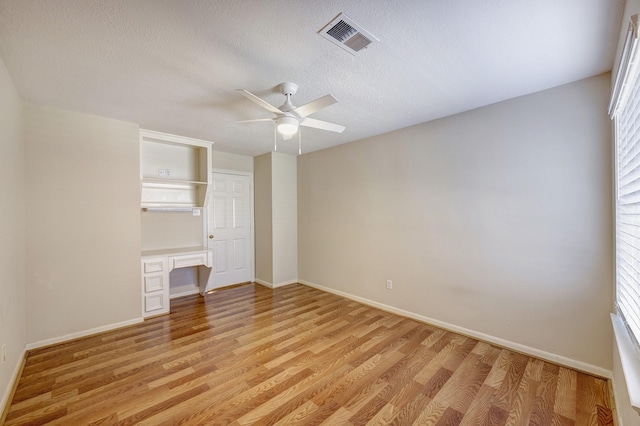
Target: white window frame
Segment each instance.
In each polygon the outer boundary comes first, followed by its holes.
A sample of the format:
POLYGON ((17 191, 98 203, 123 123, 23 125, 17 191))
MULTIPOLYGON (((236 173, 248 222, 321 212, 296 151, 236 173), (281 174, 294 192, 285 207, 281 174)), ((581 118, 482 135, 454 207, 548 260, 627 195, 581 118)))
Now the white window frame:
POLYGON ((640 57, 638 50, 638 14, 631 18, 612 92, 609 113, 614 123, 615 159, 615 181, 616 289, 616 312, 611 315, 615 338, 632 407, 640 414, 640 342, 640 206, 637 213, 632 211, 638 196, 635 187, 640 187, 640 160, 636 166, 629 167, 631 161, 620 164, 620 158, 629 156, 640 159, 640 80, 638 76, 640 57), (619 191, 622 187, 624 193, 620 196, 619 191), (625 173, 620 175, 623 168, 625 173), (619 146, 624 142, 624 147, 619 146), (624 149, 624 155, 620 155, 624 149))

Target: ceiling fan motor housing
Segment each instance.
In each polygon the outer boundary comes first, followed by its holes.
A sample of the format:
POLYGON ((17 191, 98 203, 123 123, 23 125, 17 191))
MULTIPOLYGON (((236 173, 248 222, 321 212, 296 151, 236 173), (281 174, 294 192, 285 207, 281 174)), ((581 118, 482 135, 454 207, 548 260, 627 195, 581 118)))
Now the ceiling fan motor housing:
POLYGON ((282 94, 286 96, 286 100, 282 106, 278 107, 282 112, 288 113, 296 108, 291 102, 290 97, 294 95, 297 91, 298 86, 294 83, 288 82, 284 82, 279 85, 279 88, 282 94))
POLYGON ((279 89, 283 95, 287 96, 288 95, 292 96, 296 94, 298 87, 295 83, 289 82, 284 82, 279 85, 279 89))

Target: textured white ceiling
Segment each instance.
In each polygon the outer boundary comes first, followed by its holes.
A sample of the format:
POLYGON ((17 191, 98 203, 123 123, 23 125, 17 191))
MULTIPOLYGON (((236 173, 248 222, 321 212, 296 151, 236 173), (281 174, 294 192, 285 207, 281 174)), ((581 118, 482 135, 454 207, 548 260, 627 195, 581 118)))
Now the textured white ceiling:
MULTIPOLYGON (((243 0, 0 0, 0 53, 24 101, 139 123, 144 128, 214 141, 216 150, 255 156, 273 150, 272 123, 231 124, 239 120, 272 116, 233 90, 245 88, 277 106, 284 102, 276 87, 283 81, 293 81, 300 87, 292 102, 299 106, 331 92, 340 102, 314 114, 313 118, 339 123, 348 129, 341 134, 303 128, 303 153, 368 137, 593 76, 611 70, 619 33, 624 0, 341 0, 255 1, 243 0), (355 57, 316 33, 342 11, 381 40, 355 57)), ((278 151, 296 154, 297 142, 279 142, 278 151)))

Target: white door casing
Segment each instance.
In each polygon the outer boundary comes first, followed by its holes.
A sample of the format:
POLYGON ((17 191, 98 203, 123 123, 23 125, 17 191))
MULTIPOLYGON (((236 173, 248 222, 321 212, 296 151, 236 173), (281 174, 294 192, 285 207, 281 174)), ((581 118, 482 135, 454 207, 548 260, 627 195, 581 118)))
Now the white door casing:
POLYGON ((208 282, 207 291, 221 287, 239 283, 252 281, 254 276, 253 268, 254 262, 253 235, 253 213, 252 204, 253 194, 252 187, 253 179, 252 174, 239 172, 225 171, 213 171, 209 200, 206 211, 207 217, 207 247, 213 250, 213 269, 208 282))

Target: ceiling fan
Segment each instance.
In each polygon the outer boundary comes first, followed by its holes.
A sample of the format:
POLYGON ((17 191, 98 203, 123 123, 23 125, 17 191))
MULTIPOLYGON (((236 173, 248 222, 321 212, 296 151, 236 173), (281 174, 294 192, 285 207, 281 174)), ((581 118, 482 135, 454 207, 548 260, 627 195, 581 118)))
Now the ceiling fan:
POLYGON ((278 86, 279 90, 286 98, 284 104, 279 107, 274 106, 248 91, 244 89, 237 89, 241 94, 253 102, 272 113, 276 116, 272 118, 256 119, 237 121, 239 123, 269 121, 274 121, 276 125, 275 128, 283 137, 283 139, 290 139, 298 131, 300 143, 299 126, 308 127, 340 133, 344 131, 346 127, 336 124, 311 118, 308 116, 337 102, 337 99, 332 95, 326 95, 299 107, 293 105, 290 98, 296 94, 298 87, 295 83, 285 82, 278 86))

